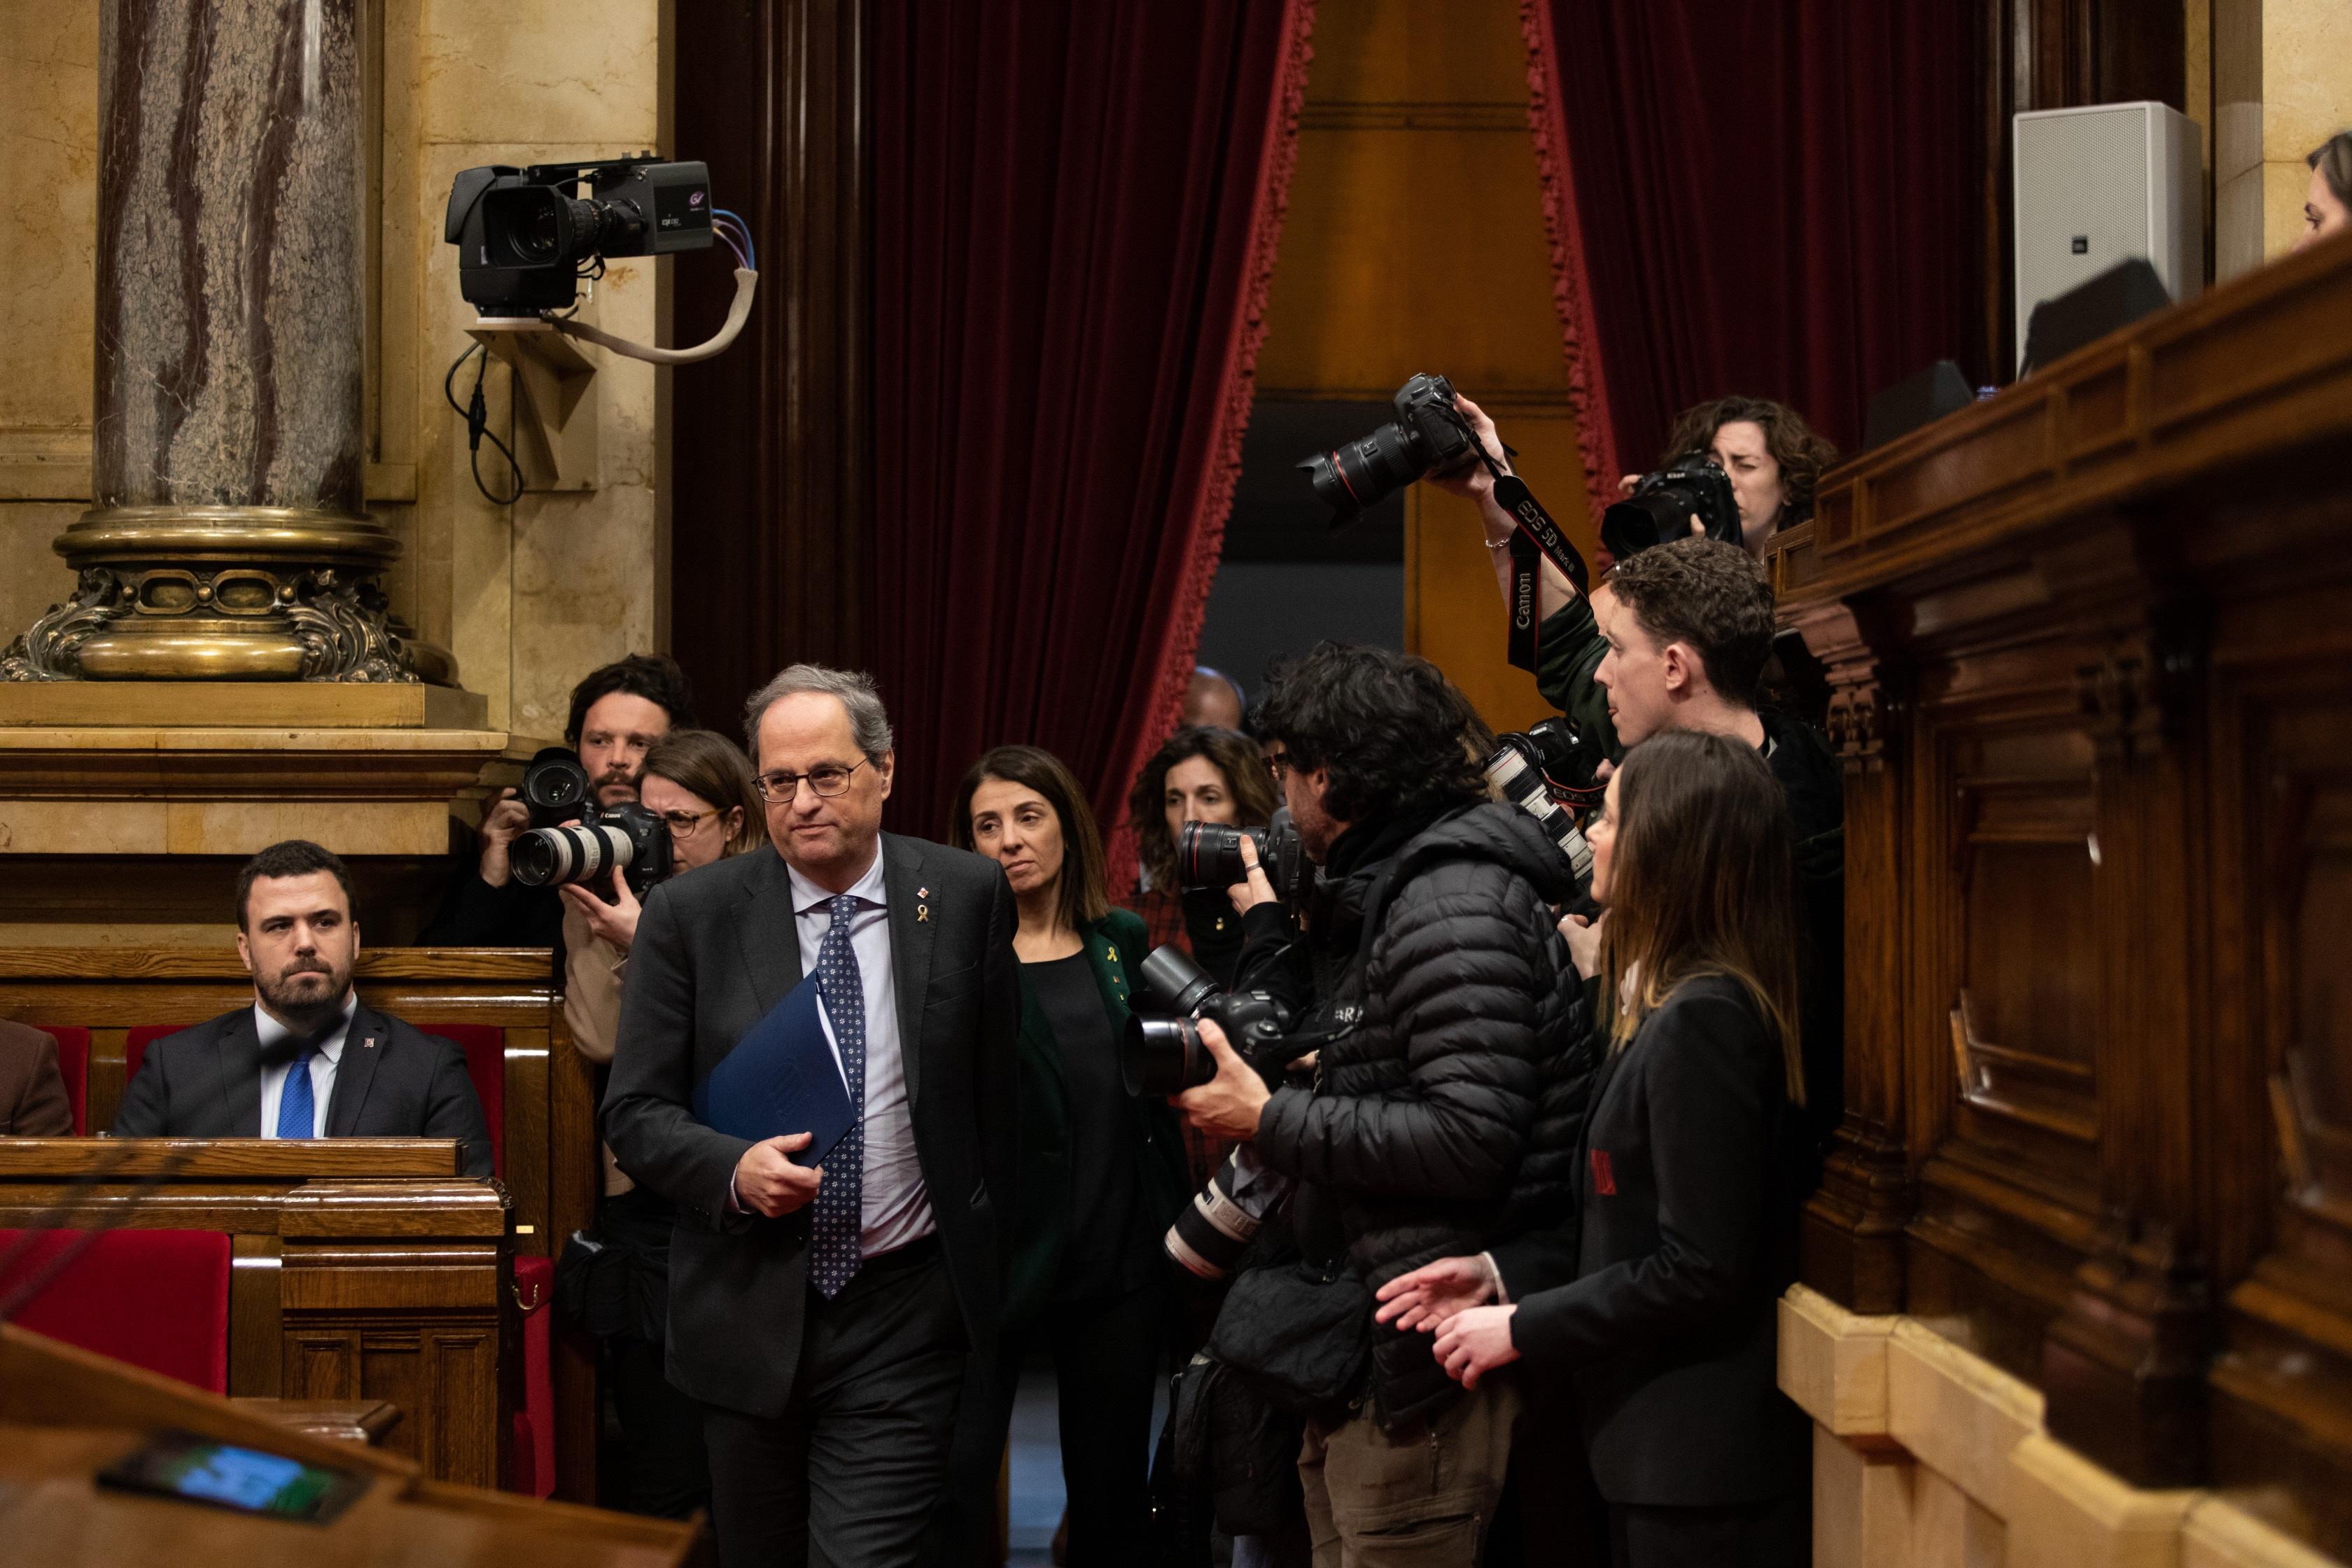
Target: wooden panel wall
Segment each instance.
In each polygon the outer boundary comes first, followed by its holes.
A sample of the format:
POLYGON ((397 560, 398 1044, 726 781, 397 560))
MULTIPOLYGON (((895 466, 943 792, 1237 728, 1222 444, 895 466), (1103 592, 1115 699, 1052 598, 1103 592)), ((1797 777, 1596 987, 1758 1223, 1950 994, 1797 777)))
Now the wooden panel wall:
MULTIPOLYGON (((1257 375, 1260 398, 1387 400, 1413 372, 1442 374, 1496 416, 1523 473, 1550 510, 1590 548, 1591 523, 1568 389, 1527 109, 1526 57, 1515 6, 1502 4, 1434 7, 1397 0, 1318 0, 1312 70, 1257 375)), ((1465 504, 1420 485, 1407 493, 1405 646, 1436 661, 1497 728, 1516 728, 1547 714, 1529 677, 1507 666, 1503 609, 1475 511, 1465 504)))
POLYGON ((2340 936, 2352 911, 2352 239, 2267 267, 2071 356, 2013 389, 1841 468, 1825 481, 1815 522, 1785 537, 1774 557, 1783 611, 1832 670, 1831 731, 1848 770, 1847 1121, 1805 1225, 1804 1280, 1859 1312, 1907 1312, 2044 1391, 2051 1436, 2139 1487, 2206 1485, 2334 1553, 2352 1545, 2352 1038, 2340 936))

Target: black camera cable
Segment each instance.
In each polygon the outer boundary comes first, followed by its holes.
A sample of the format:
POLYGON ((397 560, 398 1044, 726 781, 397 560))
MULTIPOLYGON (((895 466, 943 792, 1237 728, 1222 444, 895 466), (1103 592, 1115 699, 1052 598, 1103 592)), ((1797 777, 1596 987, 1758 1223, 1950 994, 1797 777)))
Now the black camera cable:
POLYGON ((477 342, 455 359, 445 377, 445 399, 466 421, 468 434, 469 463, 475 483, 484 497, 496 506, 509 506, 519 500, 526 487, 523 473, 510 448, 488 429, 483 386, 489 355, 486 344, 477 342), (507 461, 514 479, 514 493, 502 497, 490 490, 479 470, 479 447, 486 437, 507 461), (468 405, 460 405, 454 395, 454 378, 467 360, 478 353, 481 356, 468 405))

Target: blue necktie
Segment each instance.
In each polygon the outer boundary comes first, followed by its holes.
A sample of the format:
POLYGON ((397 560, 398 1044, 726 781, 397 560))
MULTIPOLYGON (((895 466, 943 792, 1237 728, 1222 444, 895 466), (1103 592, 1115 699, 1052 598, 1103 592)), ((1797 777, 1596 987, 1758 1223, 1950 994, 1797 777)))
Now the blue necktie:
POLYGON ((276 1134, 278 1139, 312 1139, 315 1135, 315 1096, 309 1067, 316 1048, 307 1040, 299 1046, 283 1083, 276 1134))
POLYGON ((842 1058, 853 1114, 849 1129, 824 1162, 824 1175, 813 1208, 811 1275, 816 1289, 828 1300, 835 1297, 857 1271, 861 1262, 863 1131, 866 1033, 861 975, 849 934, 857 906, 856 898, 845 893, 829 901, 831 924, 821 944, 815 973, 842 1058))

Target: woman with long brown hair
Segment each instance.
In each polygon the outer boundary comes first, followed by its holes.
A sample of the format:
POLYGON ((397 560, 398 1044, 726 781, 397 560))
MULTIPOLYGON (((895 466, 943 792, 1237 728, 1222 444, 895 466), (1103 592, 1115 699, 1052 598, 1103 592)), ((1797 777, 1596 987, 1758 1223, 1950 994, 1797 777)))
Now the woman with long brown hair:
POLYGON ((1173 1113, 1163 1100, 1126 1094, 1118 1055, 1147 938, 1136 914, 1109 905, 1102 837, 1078 783, 1060 760, 1035 746, 1008 745, 988 752, 963 777, 950 818, 953 844, 999 861, 1014 893, 1023 1007, 1017 1073, 1017 1190, 997 1205, 1012 1232, 998 1354, 991 1364, 973 1358, 950 1459, 950 1497, 964 1561, 985 1541, 1024 1352, 1032 1342, 1051 1346, 1056 1373, 1071 1568, 1134 1563, 1148 1555, 1150 1422, 1170 1299, 1161 1236, 1188 1194, 1173 1113))
POLYGON ((1580 1162, 1580 1224, 1571 1232, 1500 1246, 1486 1258, 1444 1259, 1384 1288, 1382 1318, 1436 1331, 1436 1357, 1466 1387, 1514 1363, 1573 1383, 1593 1479, 1607 1507, 1614 1562, 1628 1568, 1685 1563, 1801 1565, 1809 1552, 1810 1438, 1804 1416, 1776 1387, 1776 1301, 1794 1278, 1796 1215, 1805 1187, 1803 1068, 1796 1027, 1798 921, 1788 805, 1757 750, 1717 734, 1671 730, 1633 749, 1610 782, 1602 814, 1586 831, 1594 853, 1592 896, 1606 907, 1598 949, 1602 1051, 1580 1162))
POLYGON ((1264 827, 1278 804, 1268 769, 1255 743, 1231 730, 1194 725, 1177 731, 1141 769, 1129 797, 1129 824, 1136 837, 1140 871, 1132 905, 1145 922, 1151 946, 1178 943, 1223 984, 1230 984, 1241 943, 1241 923, 1224 889, 1185 889, 1181 887, 1176 858, 1178 835, 1185 822, 1264 827))

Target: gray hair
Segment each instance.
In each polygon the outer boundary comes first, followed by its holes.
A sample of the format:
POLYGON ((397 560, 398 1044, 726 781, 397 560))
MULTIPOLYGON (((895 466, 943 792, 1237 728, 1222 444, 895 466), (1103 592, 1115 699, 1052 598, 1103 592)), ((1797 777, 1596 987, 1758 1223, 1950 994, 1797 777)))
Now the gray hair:
POLYGON ((751 697, 745 710, 746 745, 755 766, 759 761, 759 729, 764 714, 776 701, 792 695, 813 692, 832 696, 842 703, 850 719, 854 742, 868 759, 877 760, 893 749, 893 734, 884 704, 871 678, 863 672, 841 670, 811 663, 797 663, 783 669, 751 697))

